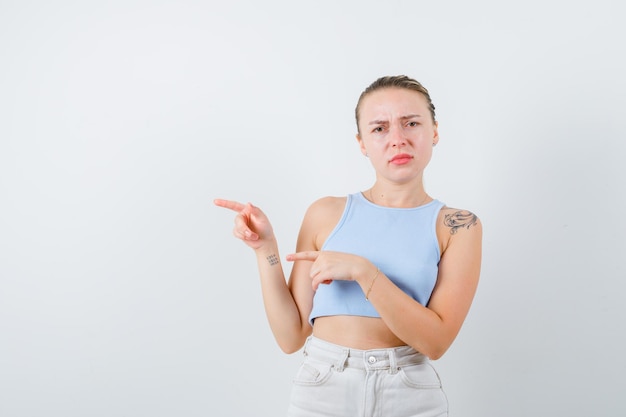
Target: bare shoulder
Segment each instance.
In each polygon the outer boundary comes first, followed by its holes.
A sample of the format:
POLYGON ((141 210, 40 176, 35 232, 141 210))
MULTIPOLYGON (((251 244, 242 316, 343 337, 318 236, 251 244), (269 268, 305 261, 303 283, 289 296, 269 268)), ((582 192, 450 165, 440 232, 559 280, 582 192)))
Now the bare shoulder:
POLYGON ((482 238, 482 224, 479 218, 474 212, 464 209, 455 208, 444 206, 441 210, 437 222, 437 234, 442 251, 453 241, 465 241, 469 243, 480 241, 482 238))
POLYGON ((441 209, 439 216, 438 224, 444 227, 449 234, 454 235, 462 230, 481 229, 481 224, 480 220, 476 214, 468 210, 448 207, 446 206, 441 209))
POLYGON ((326 196, 328 197, 323 197, 313 202, 308 209, 308 213, 315 215, 327 215, 332 214, 338 211, 342 212, 345 206, 346 201, 346 197, 342 197, 326 196))
POLYGON ((318 199, 309 206, 304 219, 302 227, 302 231, 310 235, 315 242, 314 246, 319 251, 323 243, 339 221, 343 213, 346 202, 346 197, 339 197, 329 196, 318 199))

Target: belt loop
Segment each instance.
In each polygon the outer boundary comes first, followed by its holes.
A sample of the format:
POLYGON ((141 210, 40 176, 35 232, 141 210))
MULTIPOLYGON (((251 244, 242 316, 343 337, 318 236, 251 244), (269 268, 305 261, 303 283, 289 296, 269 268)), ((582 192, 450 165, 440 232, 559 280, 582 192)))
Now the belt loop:
POLYGON ((310 336, 306 339, 302 352, 303 356, 307 357, 306 356, 308 355, 307 348, 311 342, 311 338, 310 336))
POLYGON ((344 349, 337 361, 336 365, 335 365, 337 373, 338 372, 343 372, 346 363, 349 356, 349 349, 344 349))
POLYGON ((397 365, 397 363, 396 352, 392 349, 388 349, 389 363, 389 373, 391 374, 395 374, 397 373, 399 369, 397 365))

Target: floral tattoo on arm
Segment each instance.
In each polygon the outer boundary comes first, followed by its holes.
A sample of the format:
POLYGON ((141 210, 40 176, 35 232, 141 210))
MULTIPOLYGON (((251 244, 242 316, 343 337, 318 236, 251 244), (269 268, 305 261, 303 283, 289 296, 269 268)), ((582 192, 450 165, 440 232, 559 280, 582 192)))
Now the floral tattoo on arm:
POLYGON ((450 228, 450 234, 456 234, 459 228, 464 228, 469 229, 473 225, 477 224, 477 216, 474 214, 466 210, 460 210, 450 214, 446 214, 444 218, 444 224, 450 228))

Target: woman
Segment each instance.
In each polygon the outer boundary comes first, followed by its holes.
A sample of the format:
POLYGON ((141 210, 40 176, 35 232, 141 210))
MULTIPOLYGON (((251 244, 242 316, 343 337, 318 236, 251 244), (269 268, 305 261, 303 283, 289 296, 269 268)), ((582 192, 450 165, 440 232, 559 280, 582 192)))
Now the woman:
POLYGON ((253 205, 218 199, 216 205, 236 211, 234 234, 256 252, 266 313, 275 338, 282 349, 289 354, 303 348, 305 359, 294 381, 289 416, 446 416, 448 406, 439 378, 429 360, 440 358, 456 337, 468 312, 477 287, 480 272, 482 225, 472 212, 448 207, 427 194, 423 185, 423 175, 439 137, 434 108, 428 92, 420 83, 406 76, 391 76, 378 79, 361 94, 356 107, 357 139, 361 152, 369 158, 376 173, 375 183, 368 190, 344 197, 325 197, 313 203, 306 213, 298 236, 296 253, 287 256, 287 261, 295 261, 287 284, 271 225, 261 210, 253 205))

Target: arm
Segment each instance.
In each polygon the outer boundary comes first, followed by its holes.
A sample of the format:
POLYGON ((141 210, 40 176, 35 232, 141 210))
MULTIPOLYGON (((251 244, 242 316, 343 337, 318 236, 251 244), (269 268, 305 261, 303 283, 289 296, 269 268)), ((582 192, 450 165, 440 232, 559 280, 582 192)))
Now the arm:
MULTIPOLYGON (((422 306, 403 292, 381 273, 373 284, 368 299, 372 302, 391 331, 404 341, 432 359, 439 359, 450 346, 456 337, 468 313, 475 294, 479 278, 481 258, 482 224, 474 215, 474 223, 468 228, 453 229, 442 223, 440 231, 447 234, 448 239, 440 260, 437 283, 427 307, 422 306)), ((367 275, 358 282, 364 291, 368 291, 372 275, 367 275)))
MULTIPOLYGON (((269 221, 263 212, 253 205, 218 199, 214 202, 217 206, 230 209, 237 212, 233 234, 254 250, 257 259, 264 305, 269 324, 275 338, 281 349, 287 353, 292 353, 301 348, 312 329, 308 322, 308 315, 312 307, 313 291, 310 284, 309 272, 310 262, 303 262, 294 264, 289 284, 286 283, 285 276, 280 260, 277 242, 269 221)), ((314 229, 310 225, 310 216, 305 216, 298 240, 298 248, 313 249, 314 240, 311 233, 314 229)))
POLYGON ((288 260, 307 259, 315 261, 311 269, 314 289, 323 281, 330 279, 354 280, 358 282, 364 294, 374 306, 389 329, 401 340, 432 359, 439 359, 454 341, 468 312, 476 290, 480 271, 482 228, 480 221, 471 214, 473 222, 468 227, 446 226, 443 214, 438 222, 438 234, 443 243, 437 283, 427 307, 423 306, 406 294, 381 272, 377 274, 375 266, 368 260, 354 255, 332 252, 306 252, 288 256, 288 260))

